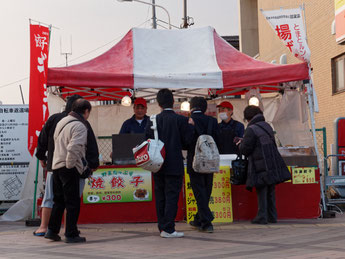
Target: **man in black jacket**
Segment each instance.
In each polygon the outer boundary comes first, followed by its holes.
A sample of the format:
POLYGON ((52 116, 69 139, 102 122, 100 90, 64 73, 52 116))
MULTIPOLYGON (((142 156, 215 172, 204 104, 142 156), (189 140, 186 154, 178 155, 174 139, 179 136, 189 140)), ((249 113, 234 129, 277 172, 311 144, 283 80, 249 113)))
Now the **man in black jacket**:
MULTIPOLYGON (((160 236, 164 238, 169 238, 184 237, 184 232, 175 232, 175 225, 174 221, 177 213, 179 196, 182 187, 184 171, 184 167, 182 149, 186 149, 192 137, 193 131, 193 126, 188 123, 188 118, 176 114, 173 110, 173 105, 174 101, 172 92, 167 89, 161 89, 157 95, 157 102, 162 109, 161 113, 157 115, 157 126, 159 139, 164 143, 166 155, 164 163, 161 169, 157 173, 153 174, 154 180, 154 187, 156 203, 156 207, 158 222, 158 228, 160 232, 160 236)), ((150 122, 146 129, 146 138, 154 138, 154 134, 151 128, 152 122, 150 122)))
POLYGON ((198 211, 190 225, 197 227, 200 231, 204 231, 210 233, 214 232, 212 222, 214 217, 209 207, 209 201, 211 196, 213 184, 213 178, 214 172, 206 173, 194 172, 192 165, 195 152, 195 147, 199 136, 205 134, 212 136, 215 141, 217 142, 219 135, 218 123, 216 119, 210 116, 205 115, 207 108, 207 101, 202 97, 193 97, 190 103, 191 115, 194 125, 194 134, 191 145, 189 146, 187 156, 187 171, 189 175, 192 189, 197 202, 198 211))
MULTIPOLYGON (((41 166, 47 170, 46 183, 45 191, 44 196, 41 207, 42 208, 41 215, 41 224, 39 228, 32 233, 36 236, 44 236, 47 230, 50 217, 53 205, 53 189, 52 168, 52 164, 54 149, 54 141, 53 137, 56 126, 59 121, 63 118, 67 116, 72 109, 72 105, 74 101, 82 97, 79 95, 74 95, 69 97, 66 104, 65 111, 55 114, 51 115, 47 121, 42 129, 38 138, 38 142, 35 156, 39 159, 41 166)), ((87 122, 88 133, 87 136, 87 144, 86 159, 90 168, 95 170, 99 165, 99 153, 96 138, 90 124, 87 122)), ((84 179, 80 180, 83 184, 84 179)))

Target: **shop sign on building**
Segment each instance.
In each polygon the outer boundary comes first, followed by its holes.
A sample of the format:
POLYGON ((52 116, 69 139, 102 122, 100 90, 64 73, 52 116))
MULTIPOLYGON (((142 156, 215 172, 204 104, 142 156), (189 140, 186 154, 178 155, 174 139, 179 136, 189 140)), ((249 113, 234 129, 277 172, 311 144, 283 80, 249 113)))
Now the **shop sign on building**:
MULTIPOLYGON (((213 187, 211 196, 209 204, 211 210, 214 217, 213 222, 233 222, 232 203, 231 191, 230 176, 230 166, 221 166, 219 173, 214 173, 213 183, 213 187)), ((186 205, 186 211, 187 223, 194 220, 194 217, 197 212, 197 207, 196 200, 194 196, 190 182, 189 174, 185 171, 185 183, 186 205)))
POLYGON ((135 202, 152 201, 152 185, 151 172, 149 172, 140 168, 102 168, 95 171, 90 179, 86 179, 85 186, 83 193, 83 201, 85 204, 100 203, 135 202))
POLYGON ((29 166, 29 162, 31 157, 27 149, 28 113, 28 105, 0 105, 0 201, 12 201, 19 200, 20 196, 27 174, 29 166))
POLYGON ((335 0, 335 17, 336 35, 336 41, 337 43, 341 43, 345 42, 345 0, 335 0))

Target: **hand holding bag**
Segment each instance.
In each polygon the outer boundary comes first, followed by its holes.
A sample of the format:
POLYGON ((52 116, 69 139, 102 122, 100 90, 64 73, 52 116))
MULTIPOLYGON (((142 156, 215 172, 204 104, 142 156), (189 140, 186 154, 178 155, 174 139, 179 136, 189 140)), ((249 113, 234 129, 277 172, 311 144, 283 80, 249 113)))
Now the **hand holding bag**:
POLYGON ((165 156, 165 151, 164 144, 158 137, 158 133, 156 119, 156 115, 151 115, 150 119, 154 125, 150 128, 154 130, 154 139, 149 139, 141 144, 133 148, 133 152, 136 163, 137 166, 149 171, 154 172, 158 172, 162 166, 164 162, 165 156))
POLYGON ((247 158, 243 158, 242 155, 238 155, 236 159, 231 162, 231 171, 230 180, 231 184, 238 185, 244 185, 246 184, 247 176, 248 161, 247 158))

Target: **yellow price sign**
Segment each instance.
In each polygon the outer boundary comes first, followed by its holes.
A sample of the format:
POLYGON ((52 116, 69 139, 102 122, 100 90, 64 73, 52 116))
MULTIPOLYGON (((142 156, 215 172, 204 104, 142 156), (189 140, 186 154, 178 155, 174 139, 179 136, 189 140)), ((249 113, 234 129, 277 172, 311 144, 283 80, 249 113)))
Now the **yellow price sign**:
POLYGON ((315 168, 311 167, 298 167, 296 168, 292 168, 292 183, 295 184, 312 184, 316 182, 315 179, 315 168))
MULTIPOLYGON (((230 176, 230 166, 220 166, 220 172, 214 174, 212 194, 211 195, 209 205, 212 212, 214 216, 213 222, 233 222, 232 207, 231 191, 230 176)), ((193 220, 195 215, 197 212, 197 206, 196 202, 190 183, 189 175, 185 171, 185 183, 187 223, 193 220)))

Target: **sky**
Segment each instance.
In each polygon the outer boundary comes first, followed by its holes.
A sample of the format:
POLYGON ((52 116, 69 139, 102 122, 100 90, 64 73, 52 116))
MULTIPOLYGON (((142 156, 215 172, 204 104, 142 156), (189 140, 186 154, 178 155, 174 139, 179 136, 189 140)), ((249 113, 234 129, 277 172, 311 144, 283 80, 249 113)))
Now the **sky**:
MULTIPOLYGON (((105 52, 118 42, 132 27, 151 28, 151 23, 150 19, 152 15, 150 6, 136 2, 120 2, 116 0, 0 0, 0 101, 4 104, 22 104, 19 84, 22 88, 25 102, 27 105, 29 98, 30 48, 29 33, 29 19, 52 25, 52 29, 49 54, 49 67, 66 66, 66 58, 60 53, 73 52, 68 57, 68 65, 77 64, 91 59, 105 52)), ((220 36, 238 35, 238 0, 187 0, 187 15, 194 18, 194 24, 191 28, 210 26, 214 27, 220 36)), ((165 7, 169 12, 171 19, 171 24, 178 27, 182 23, 183 11, 183 0, 156 0, 156 4, 165 7)), ((167 14, 157 7, 157 18, 167 22, 167 14)), ((163 22, 159 24, 166 26, 163 22)), ((149 2, 152 0, 143 0, 149 2)))

